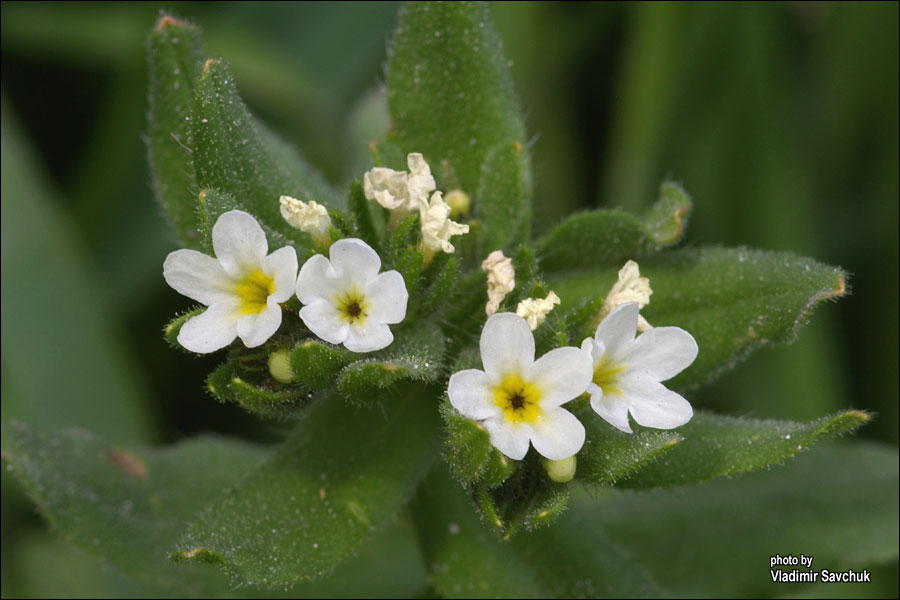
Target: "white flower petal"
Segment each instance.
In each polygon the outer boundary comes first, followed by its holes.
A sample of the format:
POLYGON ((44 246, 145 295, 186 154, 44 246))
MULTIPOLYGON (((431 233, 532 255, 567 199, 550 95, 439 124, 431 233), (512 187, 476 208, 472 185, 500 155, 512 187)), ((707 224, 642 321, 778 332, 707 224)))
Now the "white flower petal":
POLYGON ((216 302, 229 299, 231 295, 232 282, 219 262, 214 258, 196 251, 187 249, 181 249, 170 253, 165 260, 163 270, 164 277, 169 286, 181 294, 198 301, 208 306, 216 302))
POLYGON ((471 419, 481 420, 493 417, 503 418, 502 411, 493 401, 493 390, 485 372, 475 369, 470 369, 457 372, 451 376, 448 386, 448 395, 451 403, 462 415, 471 419))
POLYGON ((300 310, 299 315, 307 327, 317 336, 333 344, 342 344, 348 336, 349 325, 340 320, 334 305, 326 299, 319 299, 305 306, 300 310))
POLYGON ((385 323, 394 324, 402 322, 406 314, 408 295, 402 275, 396 271, 389 271, 377 275, 366 287, 364 291, 365 299, 369 304, 368 318, 385 323))
POLYGON ((236 324, 240 315, 237 303, 225 301, 213 304, 201 314, 188 320, 182 327, 177 337, 179 344, 190 351, 198 353, 210 353, 225 347, 232 343, 237 336, 236 324))
POLYGON ((242 340, 245 346, 249 348, 260 346, 270 338, 278 329, 282 321, 282 310, 273 296, 269 296, 267 307, 258 313, 242 316, 237 322, 237 334, 242 340))
POLYGON ((606 352, 618 362, 620 355, 634 339, 636 333, 637 319, 639 312, 638 302, 630 302, 617 306, 600 324, 595 331, 594 340, 604 343, 606 352))
POLYGON ((574 347, 561 347, 553 350, 545 354, 532 365, 526 378, 538 386, 541 392, 540 404, 542 408, 561 405, 577 397, 585 392, 593 377, 593 362, 582 350, 574 347))
POLYGON ((264 232, 254 217, 243 211, 235 210, 222 214, 213 227, 212 238, 215 255, 228 274, 234 277, 238 277, 244 272, 259 268, 267 254, 268 246, 264 232))
POLYGON ((541 419, 532 425, 531 441, 538 453, 551 460, 559 460, 573 456, 582 448, 585 438, 585 429, 581 422, 572 414, 563 408, 555 407, 545 409, 541 419))
POLYGON ((335 242, 330 249, 330 258, 332 267, 339 277, 346 280, 351 280, 362 288, 366 287, 369 282, 377 276, 381 266, 381 260, 377 253, 363 241, 355 238, 347 238, 335 242))
POLYGON ((408 173, 385 168, 374 168, 364 174, 364 193, 367 199, 376 201, 385 208, 393 210, 406 205, 408 198, 408 191, 407 187, 408 173))
POLYGON ((621 396, 608 394, 604 395, 601 388, 595 386, 596 390, 591 397, 591 405, 594 410, 599 416, 618 429, 626 433, 632 433, 628 417, 628 411, 629 405, 623 400, 621 396))
POLYGON ((324 255, 316 254, 303 264, 296 282, 296 295, 303 304, 310 304, 322 299, 331 299, 341 288, 342 281, 333 268, 330 261, 324 255))
POLYGON ((533 335, 525 320, 513 313, 498 313, 488 319, 483 329, 480 340, 480 350, 485 372, 492 380, 497 379, 509 374, 521 374, 526 372, 534 362, 535 344, 533 335))
POLYGON ((356 324, 350 325, 343 345, 349 350, 356 352, 370 352, 382 349, 391 344, 393 340, 393 335, 388 325, 382 322, 378 322, 374 319, 368 317, 364 325, 356 324))
POLYGON ((514 424, 506 421, 504 417, 486 419, 483 424, 488 432, 492 445, 509 458, 516 460, 522 460, 528 451, 531 429, 526 423, 514 424))
POLYGON ((673 377, 689 366, 694 360, 698 353, 698 347, 693 337, 686 331, 677 327, 657 327, 646 332, 637 337, 633 344, 620 356, 623 362, 628 364, 631 371, 642 376, 655 381, 664 381, 673 377))
POLYGON ((692 418, 693 411, 689 402, 680 395, 668 389, 660 383, 650 380, 628 377, 622 382, 623 402, 627 404, 635 421, 642 426, 660 429, 672 429, 685 424, 692 418))
POLYGON ((265 258, 265 273, 273 278, 275 289, 270 298, 274 298, 276 302, 285 302, 295 293, 298 263, 296 252, 293 247, 286 246, 277 250, 265 258))

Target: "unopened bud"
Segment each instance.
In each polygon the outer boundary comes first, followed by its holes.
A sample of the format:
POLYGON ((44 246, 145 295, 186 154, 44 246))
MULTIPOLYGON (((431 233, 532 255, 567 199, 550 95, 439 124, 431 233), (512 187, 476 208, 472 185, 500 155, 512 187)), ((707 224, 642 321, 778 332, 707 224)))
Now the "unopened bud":
POLYGON ((574 455, 564 459, 557 460, 543 459, 543 465, 550 479, 558 483, 565 483, 571 481, 574 477, 576 470, 576 456, 574 455))
POLYGON ((283 349, 274 352, 269 355, 268 362, 269 371, 272 377, 277 381, 284 384, 292 383, 294 377, 290 361, 290 356, 287 350, 283 349))

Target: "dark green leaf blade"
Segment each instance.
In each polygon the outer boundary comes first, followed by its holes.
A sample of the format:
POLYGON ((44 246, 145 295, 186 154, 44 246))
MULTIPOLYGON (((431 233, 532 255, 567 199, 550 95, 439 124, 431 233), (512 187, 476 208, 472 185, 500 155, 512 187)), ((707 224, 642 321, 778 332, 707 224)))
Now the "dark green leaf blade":
POLYGON ((399 26, 393 40, 387 74, 388 100, 395 128, 389 138, 407 152, 421 152, 433 166, 441 165, 441 170, 433 169, 443 191, 460 188, 471 197, 482 191, 473 206, 474 217, 484 221, 492 249, 506 246, 513 236, 527 233, 530 217, 531 173, 525 133, 506 60, 484 4, 471 2, 410 2, 401 10, 399 26), (483 168, 489 161, 501 176, 498 180, 491 173, 485 180, 483 168), (501 191, 498 181, 508 184, 501 191))
POLYGON ((190 149, 193 145, 190 119, 196 83, 200 75, 204 57, 200 30, 193 25, 165 14, 159 20, 148 38, 149 79, 148 152, 154 191, 178 239, 185 247, 199 249, 201 245, 199 211, 196 195, 197 189, 190 149))
POLYGON ((851 410, 805 423, 769 420, 765 421, 716 415, 703 412, 695 412, 693 419, 676 431, 684 438, 670 453, 648 464, 619 484, 624 487, 642 489, 696 484, 713 478, 733 475, 777 464, 801 452, 814 443, 852 431, 870 420, 870 415, 862 411, 851 410))
POLYGON ((661 185, 659 199, 643 215, 637 216, 618 210, 599 210, 573 215, 545 234, 537 244, 542 269, 551 272, 606 266, 619 268, 627 260, 640 258, 679 241, 683 234, 692 205, 690 198, 678 183, 665 182, 661 185))
POLYGON ((311 247, 310 239, 286 223, 280 215, 280 195, 288 195, 307 202, 313 200, 331 207, 340 206, 338 199, 321 177, 303 164, 300 158, 285 144, 258 123, 250 114, 237 91, 233 77, 225 62, 209 58, 203 66, 195 92, 191 121, 193 136, 193 155, 197 184, 203 189, 214 188, 233 197, 242 209, 252 214, 265 226, 295 241, 299 247, 311 247))
POLYGON ((54 528, 70 541, 90 554, 107 561, 123 572, 141 580, 198 594, 223 593, 225 589, 216 573, 196 568, 185 569, 174 566, 167 558, 174 544, 183 533, 185 522, 227 486, 233 483, 262 459, 265 453, 262 448, 242 442, 209 437, 193 439, 162 450, 130 450, 110 445, 81 430, 57 432, 35 430, 16 422, 3 425, 3 460, 8 463, 40 510, 54 528))
MULTIPOLYGON (((824 446, 797 459, 785 467, 752 474, 736 480, 718 480, 696 488, 639 493, 622 492, 598 505, 593 497, 574 502, 573 512, 583 515, 590 527, 601 529, 637 559, 665 587, 681 597, 749 597, 762 598, 798 594, 808 597, 808 588, 799 583, 773 583, 769 571, 771 555, 813 556, 812 571, 853 569, 858 572, 898 558, 898 456, 896 447, 860 442, 824 446)), ((850 594, 860 593, 867 584, 855 584, 850 594)), ((788 571, 797 567, 773 567, 788 571)), ((838 590, 832 583, 825 587, 838 590)))
POLYGON ((236 581, 267 587, 280 587, 326 574, 347 558, 371 531, 397 512, 437 456, 437 412, 420 385, 403 387, 381 406, 349 407, 337 397, 322 397, 304 411, 301 422, 278 452, 226 494, 219 497, 200 514, 178 546, 174 558, 215 562, 225 565, 236 581))
MULTIPOLYGON (((837 298, 847 293, 846 275, 841 269, 785 252, 772 252, 742 248, 709 248, 674 251, 649 257, 640 262, 641 274, 649 277, 653 292, 649 305, 641 312, 653 326, 678 326, 692 334, 699 345, 699 355, 693 364, 674 379, 669 387, 683 389, 702 384, 734 366, 758 348, 768 345, 792 341, 815 308, 824 301, 837 298)), ((615 280, 619 266, 555 274, 551 278, 551 286, 568 306, 575 306, 580 300, 606 294, 615 280)))
POLYGON ((554 525, 532 533, 522 532, 509 543, 504 543, 480 521, 471 502, 440 466, 433 470, 413 502, 413 516, 427 564, 432 566, 432 580, 440 595, 449 598, 507 597, 513 598, 566 597, 635 597, 658 596, 663 593, 645 572, 599 531, 586 529, 564 514, 554 525))

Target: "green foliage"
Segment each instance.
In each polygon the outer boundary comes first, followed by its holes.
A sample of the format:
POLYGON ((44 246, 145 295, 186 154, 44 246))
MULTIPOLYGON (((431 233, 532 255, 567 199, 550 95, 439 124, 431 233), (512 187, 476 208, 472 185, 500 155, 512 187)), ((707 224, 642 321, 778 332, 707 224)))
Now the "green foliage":
POLYGON ((176 235, 183 246, 196 249, 201 248, 199 208, 196 201, 196 183, 191 162, 192 135, 191 116, 195 84, 199 77, 204 57, 200 30, 196 26, 170 16, 162 16, 151 32, 148 41, 149 87, 148 136, 148 155, 155 193, 176 235))
POLYGON ((311 389, 317 390, 326 388, 334 382, 334 378, 341 369, 354 360, 354 355, 342 348, 315 340, 305 340, 294 346, 290 353, 292 370, 295 375, 295 379, 311 389))
MULTIPOLYGON (((824 301, 840 297, 846 293, 846 274, 840 269, 785 252, 768 252, 743 248, 729 249, 711 247, 662 253, 640 262, 641 274, 649 278, 653 292, 649 304, 642 312, 653 326, 674 325, 689 331, 696 340, 700 349, 699 356, 690 368, 672 381, 675 388, 693 387, 706 382, 737 364, 755 350, 766 345, 792 341, 815 308, 824 301)), ((606 293, 615 281, 619 266, 571 272, 551 278, 551 285, 565 302, 574 302, 606 293)))
POLYGON ((322 396, 303 413, 302 420, 277 452, 234 487, 207 506, 192 523, 173 558, 178 559, 222 563, 235 581, 267 587, 281 587, 328 573, 349 556, 367 536, 398 511, 436 457, 437 440, 433 433, 437 416, 433 405, 420 401, 421 387, 405 387, 378 406, 352 408, 332 397, 322 396))
POLYGON ((260 371, 247 372, 240 367, 240 359, 234 359, 221 365, 212 372, 207 379, 207 388, 210 393, 222 402, 232 402, 249 412, 265 418, 276 418, 289 416, 299 404, 308 399, 310 393, 304 386, 297 384, 286 385, 277 382, 267 373, 260 378, 260 371))
POLYGON ((678 184, 666 182, 661 185, 658 200, 640 217, 616 210, 598 210, 574 215, 552 229, 537 242, 537 248, 542 268, 551 273, 555 272, 611 266, 618 268, 627 260, 640 258, 679 241, 684 232, 686 221, 692 207, 690 198, 678 184))
POLYGON ((530 220, 531 184, 530 162, 525 134, 506 61, 484 5, 470 2, 441 3, 410 2, 401 9, 399 26, 391 44, 391 58, 387 70, 388 100, 394 126, 388 138, 405 152, 421 152, 431 165, 442 165, 436 175, 444 190, 461 189, 474 199, 473 211, 476 219, 484 223, 486 252, 508 246, 514 239, 526 236, 530 220))
POLYGON ((262 449, 250 444, 209 437, 196 438, 162 450, 140 451, 109 444, 82 430, 69 430, 63 433, 36 430, 14 422, 3 426, 3 458, 10 466, 46 519, 73 544, 113 565, 122 572, 144 581, 201 595, 224 592, 223 587, 211 573, 199 568, 176 568, 167 558, 184 529, 184 523, 223 490, 253 468, 265 455, 262 449))

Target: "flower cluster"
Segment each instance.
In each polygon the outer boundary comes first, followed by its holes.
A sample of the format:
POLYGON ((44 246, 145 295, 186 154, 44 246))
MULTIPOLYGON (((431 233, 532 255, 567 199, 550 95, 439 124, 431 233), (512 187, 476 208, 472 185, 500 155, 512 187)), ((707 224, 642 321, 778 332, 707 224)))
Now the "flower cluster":
MULTIPOLYGON (((394 340, 388 325, 401 322, 405 317, 408 294, 402 276, 396 271, 380 272, 381 262, 377 254, 362 240, 343 239, 329 246, 330 259, 318 254, 303 264, 298 277, 298 260, 294 248, 286 246, 270 254, 264 231, 255 219, 245 211, 233 210, 222 215, 213 227, 212 239, 215 258, 194 250, 184 249, 169 253, 163 269, 166 282, 177 291, 207 306, 203 313, 188 320, 182 327, 177 338, 182 347, 197 353, 209 353, 228 346, 239 336, 247 347, 256 347, 267 341, 282 324, 282 304, 295 295, 305 305, 298 314, 308 329, 321 338, 357 352, 367 352, 384 348, 394 340)), ((282 196, 282 209, 289 221, 295 217, 303 224, 314 223, 312 230, 324 236, 326 229, 320 224, 323 218, 317 205, 297 206, 295 200, 282 196)))
MULTIPOLYGON (((455 409, 465 417, 481 422, 495 447, 509 458, 521 461, 532 444, 538 453, 552 462, 575 456, 585 441, 585 429, 579 420, 561 406, 583 394, 589 394, 591 406, 599 416, 621 431, 631 433, 629 415, 641 426, 669 429, 684 425, 692 418, 692 406, 682 397, 661 384, 692 364, 698 353, 697 343, 689 333, 677 327, 650 327, 638 337, 641 301, 649 302, 649 280, 639 277, 637 264, 629 260, 607 298, 604 316, 597 326, 593 337, 584 340, 580 348, 564 347, 552 350, 536 361, 533 333, 560 299, 552 292, 544 299, 527 299, 518 304, 517 313, 498 313, 490 316, 482 331, 480 345, 483 370, 473 369, 459 371, 450 377, 447 396, 455 409)), ((488 304, 488 313, 500 303, 493 296, 488 304)), ((511 291, 514 285, 511 274, 505 281, 511 291)), ((491 262, 502 265, 501 253, 491 262)))

